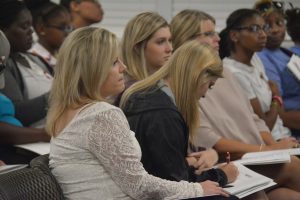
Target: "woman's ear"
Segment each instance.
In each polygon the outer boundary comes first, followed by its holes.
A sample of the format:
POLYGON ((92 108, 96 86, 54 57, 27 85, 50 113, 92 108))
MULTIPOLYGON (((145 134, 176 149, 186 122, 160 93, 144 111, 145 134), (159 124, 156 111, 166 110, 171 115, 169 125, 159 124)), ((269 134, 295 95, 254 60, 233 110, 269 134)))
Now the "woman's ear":
POLYGON ((239 31, 230 31, 229 33, 229 37, 230 39, 233 43, 237 43, 239 40, 239 31))
POLYGON ((37 34, 37 35, 42 37, 46 35, 46 29, 45 31, 46 27, 46 26, 43 22, 39 21, 39 23, 38 21, 35 27, 35 30, 37 34))
POLYGON ((76 2, 76 1, 71 1, 70 4, 70 10, 71 14, 73 12, 78 12, 79 10, 79 4, 81 4, 76 2))

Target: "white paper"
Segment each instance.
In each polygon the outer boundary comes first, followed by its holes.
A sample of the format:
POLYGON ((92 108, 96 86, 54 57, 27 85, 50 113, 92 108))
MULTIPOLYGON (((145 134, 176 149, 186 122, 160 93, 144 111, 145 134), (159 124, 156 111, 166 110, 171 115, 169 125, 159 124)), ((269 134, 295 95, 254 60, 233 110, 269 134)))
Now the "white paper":
POLYGON ((50 152, 50 143, 48 142, 40 142, 36 143, 32 143, 19 145, 14 145, 17 147, 25 149, 31 151, 40 155, 49 154, 50 152))
POLYGON ((291 162, 291 157, 289 153, 285 152, 272 153, 268 152, 269 153, 257 154, 249 154, 251 155, 245 154, 242 158, 242 159, 235 161, 237 162, 244 165, 257 165, 274 164, 283 163, 287 163, 291 162))
POLYGON ((293 54, 290 59, 290 60, 287 65, 288 69, 293 73, 296 78, 300 81, 300 57, 294 54, 293 54))
POLYGON ((237 162, 233 162, 237 167, 239 171, 239 174, 235 182, 228 184, 234 187, 223 188, 227 191, 227 192, 240 198, 247 196, 253 193, 264 189, 272 186, 276 184, 273 180, 267 177, 253 171, 248 168, 237 162))

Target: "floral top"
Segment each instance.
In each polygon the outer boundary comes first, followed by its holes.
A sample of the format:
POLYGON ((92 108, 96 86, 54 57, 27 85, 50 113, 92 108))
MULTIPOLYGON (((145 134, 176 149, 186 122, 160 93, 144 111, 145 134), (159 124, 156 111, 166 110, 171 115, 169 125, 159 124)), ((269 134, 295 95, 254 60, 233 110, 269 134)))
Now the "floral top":
POLYGON ((191 183, 184 181, 177 182, 164 180, 148 174, 140 161, 141 157, 141 149, 132 131, 130 131, 126 118, 120 109, 104 102, 100 102, 87 105, 81 109, 67 126, 56 137, 51 139, 50 162, 50 168, 52 168, 52 172, 58 181, 64 193, 66 199, 163 199, 179 199, 203 196, 203 191, 200 183, 191 183))

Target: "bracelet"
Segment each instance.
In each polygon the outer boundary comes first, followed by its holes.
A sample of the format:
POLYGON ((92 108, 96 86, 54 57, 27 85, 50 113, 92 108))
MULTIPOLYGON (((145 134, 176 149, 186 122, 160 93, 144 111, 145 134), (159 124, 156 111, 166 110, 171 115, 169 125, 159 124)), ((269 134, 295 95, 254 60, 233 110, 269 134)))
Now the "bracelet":
POLYGON ((280 106, 277 101, 272 101, 271 106, 275 107, 276 111, 279 112, 280 110, 280 106))
POLYGON ((275 95, 272 97, 272 101, 277 102, 280 107, 282 106, 283 102, 282 98, 279 96, 275 95))

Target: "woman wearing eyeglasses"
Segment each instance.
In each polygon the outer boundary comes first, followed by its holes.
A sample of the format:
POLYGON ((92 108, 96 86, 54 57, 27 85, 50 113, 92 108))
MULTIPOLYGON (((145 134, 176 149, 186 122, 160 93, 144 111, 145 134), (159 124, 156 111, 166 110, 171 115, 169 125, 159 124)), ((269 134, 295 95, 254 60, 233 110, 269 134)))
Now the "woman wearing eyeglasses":
POLYGON ((47 93, 51 87, 53 78, 50 72, 52 68, 41 58, 37 56, 27 52, 31 47, 33 41, 32 36, 32 17, 24 2, 16 0, 4 0, 0 2, 0 28, 4 33, 8 39, 11 47, 10 56, 7 61, 7 67, 4 72, 6 85, 2 91, 5 95, 13 101, 16 108, 16 118, 20 120, 24 126, 42 126, 44 122, 43 119, 45 117, 47 109, 47 93))
POLYGON ((272 135, 275 140, 285 139, 289 140, 291 135, 290 130, 284 126, 279 114, 282 108, 282 99, 279 91, 275 83, 269 81, 265 73, 263 65, 255 53, 262 50, 265 46, 267 38, 266 32, 269 30, 269 26, 265 22, 263 18, 259 16, 258 12, 251 10, 238 10, 230 16, 233 16, 227 20, 227 26, 220 36, 222 36, 220 54, 223 59, 224 66, 231 70, 237 79, 247 95, 253 108, 255 113, 262 119, 263 119, 271 131, 272 135), (243 13, 248 14, 249 17, 244 19, 238 20, 243 13))
POLYGON ((67 9, 48 0, 38 0, 40 1, 32 0, 26 0, 26 4, 31 11, 33 18, 33 26, 38 37, 38 41, 32 47, 29 52, 36 54, 42 57, 50 66, 54 67, 56 63, 56 59, 55 57, 60 46, 65 38, 73 29, 71 25, 71 17, 67 9))
POLYGON ((259 0, 255 5, 255 9, 257 9, 264 18, 266 22, 269 26, 269 30, 266 32, 267 38, 266 46, 258 55, 263 63, 267 75, 269 79, 275 82, 278 86, 279 91, 283 101, 282 112, 279 113, 285 125, 286 126, 291 129, 292 132, 295 137, 299 137, 300 131, 300 82, 294 74, 288 69, 287 65, 291 59, 292 53, 288 50, 281 47, 283 41, 284 41, 286 30, 284 10, 285 2, 266 0, 259 0))
MULTIPOLYGON (((283 125, 278 114, 280 111, 282 103, 278 91, 275 86, 271 85, 271 89, 265 74, 263 66, 258 57, 253 57, 256 52, 261 50, 265 46, 267 38, 266 31, 270 28, 266 24, 264 20, 257 11, 250 9, 239 9, 230 14, 226 21, 226 28, 220 34, 221 38, 220 49, 220 54, 223 59, 223 66, 231 71, 249 100, 256 114, 265 121, 272 131, 273 136, 266 130, 260 133, 262 141, 256 140, 252 144, 262 144, 258 150, 260 151, 276 149, 284 149, 298 147, 297 141, 293 138, 288 138, 290 132, 283 125), (273 138, 281 140, 277 143, 273 138)), ((300 184, 296 181, 300 177, 295 177, 300 171, 299 165, 300 161, 297 157, 292 157, 292 162, 285 165, 272 165, 272 169, 265 166, 255 167, 254 169, 274 179, 278 184, 278 188, 267 192, 269 199, 300 199, 300 184)), ((243 137, 255 136, 248 133, 250 132, 245 132, 241 134, 250 135, 243 137)), ((245 144, 244 149, 247 148, 245 144)))
POLYGON ((100 3, 99 0, 60 0, 60 4, 69 10, 69 11, 71 15, 72 22, 72 26, 76 29, 77 28, 88 26, 92 24, 101 22, 102 18, 103 18, 104 12, 100 3))

